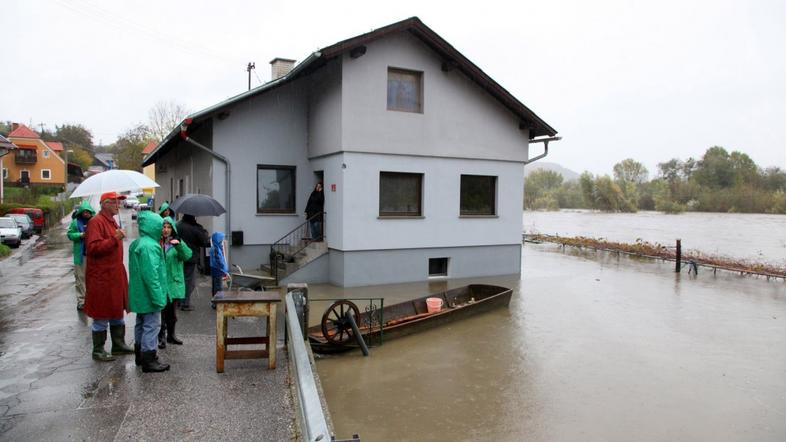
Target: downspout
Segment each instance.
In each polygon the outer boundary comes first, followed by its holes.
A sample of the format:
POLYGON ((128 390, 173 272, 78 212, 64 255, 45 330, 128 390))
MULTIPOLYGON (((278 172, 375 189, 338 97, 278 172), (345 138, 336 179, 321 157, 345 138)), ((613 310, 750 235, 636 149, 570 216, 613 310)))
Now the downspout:
MULTIPOLYGON (((225 164, 226 169, 225 178, 225 205, 226 213, 225 238, 231 231, 231 213, 230 186, 231 168, 230 163, 227 158, 217 153, 189 137, 187 133, 187 128, 192 122, 192 118, 187 118, 181 123, 180 130, 180 138, 207 153, 225 164)), ((228 258, 228 264, 230 261, 228 258)))
POLYGON ((558 141, 562 139, 562 137, 558 136, 552 137, 529 140, 530 144, 536 143, 540 143, 540 142, 544 143, 544 153, 528 160, 524 161, 525 166, 529 164, 545 157, 548 155, 548 143, 552 141, 558 141))

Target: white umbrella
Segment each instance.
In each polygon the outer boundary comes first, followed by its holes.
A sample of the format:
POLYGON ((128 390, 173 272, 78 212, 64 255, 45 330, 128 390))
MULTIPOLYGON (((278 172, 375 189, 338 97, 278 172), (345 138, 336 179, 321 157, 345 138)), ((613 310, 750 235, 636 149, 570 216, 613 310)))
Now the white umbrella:
POLYGON ((135 190, 154 187, 160 187, 159 184, 141 173, 130 170, 114 169, 99 173, 88 178, 79 185, 69 197, 72 198, 94 195, 99 195, 105 192, 109 192, 113 191, 118 192, 135 190))

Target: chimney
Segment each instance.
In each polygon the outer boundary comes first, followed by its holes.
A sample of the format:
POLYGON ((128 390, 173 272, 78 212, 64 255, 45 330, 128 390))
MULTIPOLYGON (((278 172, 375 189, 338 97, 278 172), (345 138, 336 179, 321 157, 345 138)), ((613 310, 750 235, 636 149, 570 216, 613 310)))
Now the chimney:
POLYGON ((277 57, 270 62, 271 66, 271 80, 275 80, 288 74, 293 68, 295 64, 296 60, 280 58, 277 57))

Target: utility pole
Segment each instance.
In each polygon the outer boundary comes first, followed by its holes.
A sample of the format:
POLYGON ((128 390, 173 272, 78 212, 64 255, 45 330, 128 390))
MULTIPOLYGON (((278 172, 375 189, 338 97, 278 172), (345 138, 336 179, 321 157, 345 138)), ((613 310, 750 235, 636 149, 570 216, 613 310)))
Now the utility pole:
POLYGON ((255 69, 255 62, 249 62, 247 66, 248 78, 248 90, 252 89, 251 88, 251 70, 254 69, 255 69))

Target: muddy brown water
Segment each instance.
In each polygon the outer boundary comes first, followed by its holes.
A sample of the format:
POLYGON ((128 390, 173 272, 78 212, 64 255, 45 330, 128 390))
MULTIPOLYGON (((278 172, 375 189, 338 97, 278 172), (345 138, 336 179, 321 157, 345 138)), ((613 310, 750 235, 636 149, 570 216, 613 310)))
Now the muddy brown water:
MULTIPOLYGON (((786 441, 786 283, 726 273, 674 274, 671 264, 599 252, 563 251, 553 245, 527 245, 523 249, 523 275, 519 277, 483 278, 437 284, 424 283, 345 289, 327 286, 311 286, 312 297, 355 297, 386 296, 386 303, 473 282, 500 284, 515 289, 509 309, 502 309, 415 335, 387 342, 365 358, 358 352, 318 359, 317 367, 339 439, 358 433, 364 441, 398 440, 547 441, 622 441, 639 440, 786 441)), ((311 323, 317 322, 320 310, 314 305, 311 323)))

